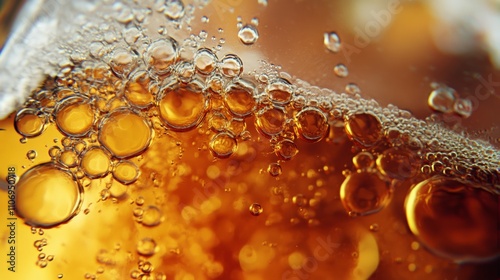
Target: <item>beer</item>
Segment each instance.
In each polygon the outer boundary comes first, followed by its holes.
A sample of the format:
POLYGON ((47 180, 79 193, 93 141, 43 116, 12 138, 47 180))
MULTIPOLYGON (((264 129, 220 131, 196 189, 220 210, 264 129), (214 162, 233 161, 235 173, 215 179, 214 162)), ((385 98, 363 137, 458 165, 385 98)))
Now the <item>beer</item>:
MULTIPOLYGON (((16 241, 6 254, 15 272, 4 269, 1 273, 5 279, 407 279, 494 279, 498 262, 498 199, 500 181, 498 145, 472 137, 442 120, 443 116, 469 117, 470 104, 444 85, 434 85, 428 104, 438 115, 422 120, 394 105, 384 106, 362 95, 366 89, 349 79, 355 70, 341 63, 331 64, 331 75, 344 82, 340 91, 314 86, 266 61, 251 71, 246 69, 249 55, 229 51, 225 39, 246 48, 256 48, 260 42, 269 45, 260 27, 262 20, 237 18, 234 35, 226 34, 232 27, 218 27, 213 40, 205 29, 194 35, 190 20, 206 24, 217 19, 217 5, 228 5, 228 1, 216 1, 204 9, 202 3, 187 4, 180 1, 158 1, 146 4, 129 1, 113 5, 103 4, 104 13, 90 9, 103 20, 85 30, 94 42, 76 41, 89 51, 69 50, 70 62, 56 65, 57 73, 47 74, 22 107, 2 121, 2 172, 16 173, 15 193, 1 192, 3 201, 14 200, 15 216, 5 215, 16 227, 2 230, 2 242, 16 241), (211 12, 212 16, 199 15, 194 9, 211 12), (152 29, 161 15, 162 26, 152 29), (100 30, 103 21, 108 29, 100 30)), ((331 56, 346 48, 337 32, 324 32, 322 51, 331 56)), ((258 7, 269 10, 274 2, 258 1, 258 7)))

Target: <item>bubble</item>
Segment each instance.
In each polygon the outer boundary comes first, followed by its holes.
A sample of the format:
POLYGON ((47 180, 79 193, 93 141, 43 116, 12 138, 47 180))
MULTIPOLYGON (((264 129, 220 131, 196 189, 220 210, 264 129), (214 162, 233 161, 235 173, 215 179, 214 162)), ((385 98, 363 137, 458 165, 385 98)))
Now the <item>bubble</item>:
POLYGON ((148 257, 154 255, 155 251, 156 251, 157 245, 153 238, 146 237, 138 241, 137 246, 137 251, 140 255, 148 257))
POLYGON ((220 132, 226 129, 226 128, 228 121, 224 114, 223 114, 219 112, 216 112, 210 117, 209 122, 209 127, 215 131, 218 132, 220 132))
POLYGON ((205 115, 208 105, 208 101, 201 89, 201 85, 192 82, 191 84, 184 86, 172 88, 167 88, 163 90, 160 101, 158 105, 161 119, 170 128, 177 131, 186 131, 194 128, 201 122, 205 115))
POLYGON ((420 169, 420 163, 416 155, 412 151, 402 148, 389 148, 379 155, 376 161, 378 170, 384 175, 394 179, 398 179, 403 180, 415 176, 420 169))
POLYGON ((388 204, 391 196, 391 191, 389 183, 383 180, 375 173, 362 171, 363 172, 353 172, 346 177, 340 188, 340 197, 343 205, 347 212, 352 216, 356 216, 372 214, 380 211, 388 204))
POLYGON ((237 118, 232 118, 227 127, 228 131, 232 133, 232 135, 237 136, 239 136, 246 128, 246 123, 243 119, 237 118))
POLYGON ((258 203, 252 203, 249 207, 249 209, 250 213, 254 216, 258 216, 263 213, 263 207, 258 203))
POLYGON ((120 160, 115 166, 113 170, 113 177, 118 181, 124 184, 130 184, 136 181, 139 176, 140 172, 140 171, 136 164, 130 161, 124 160, 120 160))
POLYGON ((78 162, 78 156, 74 151, 70 149, 63 150, 60 154, 58 159, 61 164, 69 168, 71 168, 77 166, 78 162))
POLYGON ((150 44, 145 55, 146 61, 152 70, 158 74, 165 74, 170 70, 170 66, 178 59, 179 54, 177 41, 169 37, 160 39, 150 44))
POLYGON ((302 139, 314 142, 320 141, 325 136, 327 132, 329 127, 326 116, 323 112, 318 109, 314 108, 306 108, 301 111, 295 116, 297 133, 302 139))
POLYGON ((209 74, 215 70, 217 63, 218 59, 216 55, 212 50, 205 48, 200 48, 196 53, 194 57, 194 65, 197 71, 203 74, 209 74))
POLYGON ((37 152, 34 150, 29 150, 26 155, 26 157, 30 160, 34 160, 37 156, 37 152))
POLYGON ((20 134, 25 137, 35 137, 41 134, 45 130, 48 120, 47 116, 36 109, 30 108, 25 108, 18 111, 15 118, 14 123, 16 131, 20 134))
POLYGON ((326 48, 330 51, 334 53, 340 52, 339 51, 341 47, 341 43, 340 38, 336 32, 325 32, 324 35, 323 42, 326 48))
POLYGON ((232 135, 228 133, 223 132, 215 135, 211 140, 209 144, 209 147, 213 155, 219 158, 226 158, 233 154, 236 150, 237 146, 237 142, 236 141, 232 135))
POLYGON ((443 87, 439 87, 431 92, 428 98, 428 104, 430 108, 436 111, 444 113, 452 113, 454 106, 454 104, 458 96, 456 92, 451 88, 445 86, 443 87))
POLYGON ((286 119, 285 113, 283 109, 274 107, 276 108, 269 108, 263 109, 257 113, 256 120, 256 124, 259 131, 268 136, 278 135, 283 130, 286 119))
POLYGON ((380 228, 378 224, 376 223, 374 223, 369 226, 370 231, 374 232, 378 232, 380 228))
POLYGON ((288 80, 282 78, 278 78, 271 81, 266 88, 266 94, 270 97, 272 102, 277 105, 284 105, 288 104, 292 100, 293 94, 293 88, 291 84, 288 80))
POLYGON ((100 126, 98 138, 100 143, 110 151, 116 158, 125 158, 137 155, 144 151, 150 144, 152 137, 152 131, 147 121, 136 113, 126 109, 118 109, 108 114, 102 121, 100 126))
POLYGON ((162 6, 163 12, 163 14, 168 18, 172 20, 178 20, 182 18, 185 14, 185 10, 184 6, 183 1, 179 0, 165 0, 165 3, 163 8, 162 6))
POLYGON ((361 91, 358 85, 354 83, 348 83, 345 87, 345 91, 350 94, 359 94, 361 91))
POLYGON ((347 66, 341 63, 340 63, 334 66, 334 73, 339 77, 347 77, 349 72, 347 66))
POLYGON ((209 23, 209 18, 206 16, 202 16, 201 18, 201 22, 204 23, 209 23))
POLYGON ((406 215, 409 227, 423 245, 436 254, 458 262, 481 261, 494 258, 500 254, 498 247, 493 245, 498 243, 498 196, 456 179, 434 176, 417 184, 411 189, 406 198, 405 205, 406 215))
POLYGON ((270 175, 274 177, 280 176, 282 172, 282 168, 280 164, 278 163, 272 163, 268 166, 267 170, 270 175))
POLYGON ((257 28, 253 25, 246 25, 242 27, 241 27, 238 33, 238 37, 243 44, 248 45, 252 45, 256 42, 259 37, 259 34, 257 28))
POLYGON ((352 160, 355 167, 360 170, 369 169, 373 167, 375 161, 372 154, 368 152, 361 152, 354 156, 352 160))
POLYGON ((307 198, 305 198, 303 194, 298 194, 292 197, 292 203, 298 206, 303 206, 307 205, 308 201, 307 198))
POLYGON ((220 66, 222 74, 227 77, 236 77, 240 75, 242 73, 243 69, 243 63, 240 58, 236 55, 232 54, 227 54, 221 61, 220 66))
POLYGON ((139 108, 145 108, 151 105, 154 101, 154 97, 151 91, 150 92, 151 80, 146 71, 139 71, 134 73, 126 85, 124 95, 127 100, 130 104, 139 108))
POLYGON ((472 101, 469 99, 464 99, 458 98, 460 99, 456 99, 456 100, 453 107, 453 111, 460 116, 464 118, 467 118, 471 116, 473 109, 472 101))
POLYGON ((233 83, 232 83, 225 89, 225 93, 224 97, 226 105, 233 114, 239 117, 244 117, 252 113, 256 106, 256 102, 255 97, 254 88, 253 84, 250 83, 243 80, 239 80, 233 83))
POLYGON ((67 97, 60 101, 55 109, 55 119, 57 126, 61 132, 69 136, 82 136, 87 134, 93 127, 95 119, 93 109, 88 98, 77 95, 73 95, 67 97))
POLYGON ((16 212, 28 225, 46 228, 56 226, 69 220, 76 215, 81 203, 82 195, 82 189, 73 175, 57 165, 52 163, 45 163, 36 166, 26 171, 21 177, 16 186, 16 212))
POLYGON ((142 218, 141 223, 146 226, 152 227, 156 226, 160 224, 162 220, 162 214, 159 208, 155 206, 151 205, 144 209, 142 216, 142 218))
POLYGON ((196 70, 193 62, 188 61, 185 61, 178 63, 176 67, 176 72, 178 77, 181 82, 187 83, 191 81, 192 80, 196 70))
POLYGON ((92 147, 83 154, 81 160, 80 165, 82 169, 89 178, 95 178, 104 177, 109 172, 111 163, 110 157, 106 151, 98 147, 92 147))
POLYGON ((128 76, 133 69, 137 66, 137 57, 129 51, 121 48, 115 48, 110 55, 110 60, 109 64, 113 72, 118 76, 123 78, 128 76))
POLYGON ((293 141, 288 139, 286 139, 277 143, 275 147, 275 152, 277 156, 284 160, 289 160, 293 158, 298 152, 298 148, 297 147, 293 141))
POLYGON ((369 113, 362 113, 349 116, 345 122, 345 130, 347 134, 350 138, 363 146, 368 147, 375 145, 382 137, 382 125, 377 117, 369 113))

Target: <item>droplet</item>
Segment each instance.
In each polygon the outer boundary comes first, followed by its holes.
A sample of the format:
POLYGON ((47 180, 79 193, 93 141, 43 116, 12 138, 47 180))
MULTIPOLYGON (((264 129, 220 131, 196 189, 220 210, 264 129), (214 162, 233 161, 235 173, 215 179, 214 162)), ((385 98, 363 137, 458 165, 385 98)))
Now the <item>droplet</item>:
POLYGON ((18 111, 15 118, 14 123, 16 131, 20 134, 25 137, 35 137, 41 134, 45 130, 48 119, 46 115, 35 109, 29 108, 25 108, 18 111))
POLYGON ((179 131, 186 131, 194 128, 201 122, 205 115, 208 106, 208 102, 204 94, 201 89, 201 85, 192 82, 191 84, 177 88, 169 88, 165 89, 161 96, 159 104, 160 117, 165 124, 174 130, 179 131))
POLYGON ((278 78, 270 82, 266 88, 266 92, 269 96, 274 104, 279 105, 284 105, 288 104, 292 100, 293 94, 293 88, 291 84, 288 80, 282 78, 278 78))
POLYGON ((209 144, 209 147, 214 156, 218 157, 219 158, 226 158, 233 154, 236 150, 237 146, 237 142, 236 141, 231 134, 223 132, 215 135, 211 140, 209 144))
POLYGON ((150 44, 145 55, 146 61, 151 68, 158 74, 164 74, 168 72, 170 68, 169 68, 177 59, 179 55, 178 50, 178 42, 171 38, 164 38, 156 41, 150 44))
POLYGON ((278 163, 270 163, 267 170, 270 175, 274 177, 280 176, 282 172, 282 168, 280 164, 278 163))
POLYGON ((106 151, 98 147, 92 147, 83 154, 81 160, 80 165, 82 169, 89 178, 96 178, 105 176, 109 171, 111 163, 110 157, 106 151))
POLYGON ((225 89, 225 102, 230 111, 235 115, 239 117, 244 117, 252 113, 256 106, 256 102, 255 98, 254 87, 251 83, 243 80, 239 80, 231 84, 225 89))
POLYGON ((275 107, 276 108, 269 108, 263 109, 257 113, 256 120, 256 124, 259 131, 268 136, 278 135, 283 129, 286 118, 285 114, 283 110, 275 107))
POLYGON ((341 43, 340 38, 336 32, 328 32, 324 34, 323 42, 326 48, 330 51, 334 53, 340 52, 339 51, 341 47, 341 43))
POLYGON ((137 155, 144 151, 150 144, 152 136, 152 131, 150 126, 146 120, 137 114, 127 109, 118 109, 106 116, 101 123, 98 136, 100 143, 110 151, 116 158, 125 158, 137 155))
POLYGON ((252 45, 256 42, 259 37, 259 34, 256 27, 253 25, 246 25, 242 27, 241 27, 238 33, 238 36, 241 42, 246 45, 252 45))
POLYGON ((406 215, 409 227, 423 245, 436 254, 453 260, 457 262, 482 261, 492 259, 500 254, 497 246, 491 246, 498 243, 498 196, 459 180, 439 176, 435 176, 416 184, 410 191, 406 198, 405 205, 406 215))
POLYGON ((381 179, 376 173, 368 172, 355 172, 348 175, 345 179, 340 188, 340 196, 343 206, 350 215, 355 216, 367 215, 375 213, 383 209, 389 202, 391 195, 391 191, 389 183, 381 179))
POLYGON ((122 160, 117 163, 114 168, 113 173, 113 177, 120 182, 124 184, 130 184, 136 181, 139 176, 140 172, 140 171, 136 164, 130 161, 124 160, 122 160))
POLYGON ((389 148, 379 155, 376 161, 378 169, 382 174, 391 178, 400 180, 412 177, 420 170, 420 163, 418 159, 415 154, 411 151, 403 148, 389 148))
POLYGON ((155 253, 157 246, 156 242, 151 238, 146 237, 138 241, 137 247, 137 251, 140 255, 145 256, 151 256, 155 253))
POLYGON ((77 95, 72 95, 60 101, 55 109, 55 119, 57 126, 61 132, 69 136, 82 136, 88 133, 94 124, 95 118, 93 109, 88 98, 77 95))
POLYGON ((73 175, 57 165, 50 163, 45 163, 34 167, 26 171, 21 177, 16 186, 16 211, 19 216, 23 218, 26 223, 32 226, 39 227, 52 227, 70 220, 77 212, 81 203, 82 193, 82 189, 73 175))
POLYGON ((326 116, 323 112, 318 109, 314 108, 306 108, 301 111, 295 116, 297 133, 302 139, 314 142, 320 141, 325 136, 327 132, 329 127, 326 116))
POLYGON ((221 69, 222 74, 227 77, 236 77, 240 75, 242 73, 243 69, 243 64, 240 58, 237 56, 233 54, 227 54, 221 61, 220 67, 221 69))
POLYGON ((254 216, 258 216, 263 213, 263 207, 258 203, 254 203, 250 205, 249 208, 250 213, 254 216))
POLYGON ((372 146, 380 140, 382 136, 382 126, 378 118, 370 113, 362 113, 360 114, 356 114, 349 116, 345 122, 345 130, 349 138, 366 147, 372 146))
POLYGON ((334 66, 334 73, 339 77, 347 77, 349 72, 347 66, 341 63, 340 63, 334 66))
POLYGON ((275 152, 277 156, 284 160, 289 160, 293 158, 298 152, 298 148, 297 147, 293 141, 288 139, 285 139, 276 144, 275 148, 275 152))
POLYGON ((453 111, 455 102, 458 97, 456 91, 451 88, 445 86, 441 86, 431 92, 428 98, 428 104, 430 108, 436 111, 444 113, 450 113, 453 111))
POLYGON ((196 70, 203 74, 209 74, 215 70, 218 59, 216 55, 212 50, 205 48, 200 48, 196 53, 194 57, 194 63, 196 70))

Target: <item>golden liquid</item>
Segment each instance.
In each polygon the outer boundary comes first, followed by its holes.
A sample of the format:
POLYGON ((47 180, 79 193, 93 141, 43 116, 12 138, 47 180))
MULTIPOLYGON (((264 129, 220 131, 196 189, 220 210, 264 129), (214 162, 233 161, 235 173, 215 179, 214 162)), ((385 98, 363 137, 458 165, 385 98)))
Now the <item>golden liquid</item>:
MULTIPOLYGON (((191 59, 179 57, 177 40, 166 38, 150 43, 143 59, 148 69, 130 52, 115 49, 109 67, 98 64, 78 65, 58 79, 48 78, 25 107, 1 122, 2 135, 0 174, 5 175, 9 166, 15 166, 20 179, 17 184, 16 213, 22 219, 17 222, 17 273, 0 271, 3 279, 80 279, 470 279, 495 277, 495 267, 498 263, 498 198, 499 172, 493 149, 469 139, 475 146, 478 164, 474 166, 466 151, 441 151, 437 140, 425 143, 394 124, 387 125, 379 108, 368 104, 360 110, 334 108, 358 99, 354 97, 331 101, 298 92, 300 86, 278 76, 262 81, 241 73, 239 57, 229 54, 220 61, 211 50, 200 48, 191 59)), ((2 231, 1 239, 5 244, 9 232, 2 231)), ((7 192, 1 191, 0 200, 7 201, 7 192)), ((414 119, 399 115, 403 123, 414 119)))

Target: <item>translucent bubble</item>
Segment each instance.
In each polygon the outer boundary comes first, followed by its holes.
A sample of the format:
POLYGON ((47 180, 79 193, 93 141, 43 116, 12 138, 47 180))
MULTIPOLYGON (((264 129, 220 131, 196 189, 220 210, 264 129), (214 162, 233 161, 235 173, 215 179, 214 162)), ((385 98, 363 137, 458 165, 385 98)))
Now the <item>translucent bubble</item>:
POLYGON ((209 74, 214 71, 217 65, 217 63, 218 59, 216 55, 212 50, 205 48, 200 48, 196 53, 194 57, 194 63, 196 70, 203 74, 209 74))
POLYGON ((177 131, 186 131, 194 128, 201 122, 205 115, 208 105, 208 101, 201 89, 202 87, 200 84, 192 83, 188 85, 174 88, 165 88, 162 94, 158 105, 161 119, 169 127, 177 131))
POLYGON ((373 167, 375 161, 372 154, 368 152, 361 152, 354 156, 352 160, 355 167, 360 170, 369 169, 373 167))
POLYGON ((305 198, 303 194, 298 194, 292 197, 292 203, 298 206, 303 206, 307 205, 308 201, 307 198, 305 198))
POLYGON ((416 184, 410 191, 406 198, 405 205, 406 215, 409 227, 423 245, 436 254, 459 262, 482 261, 494 258, 500 254, 498 247, 492 245, 498 243, 498 196, 459 180, 436 176, 416 184))
POLYGON ((301 111, 295 116, 297 134, 303 139, 314 142, 320 141, 325 136, 327 132, 329 127, 326 116, 323 112, 318 109, 314 108, 306 108, 301 111))
POLYGON ((449 113, 453 112, 455 102, 458 97, 456 92, 452 88, 446 87, 438 87, 437 89, 433 90, 430 94, 428 98, 428 104, 430 108, 436 111, 444 113, 449 113))
POLYGON ((122 77, 127 77, 130 72, 136 67, 137 63, 137 56, 133 54, 129 51, 121 48, 115 48, 110 55, 110 60, 109 64, 112 70, 117 76, 122 77))
POLYGON ((14 122, 15 128, 17 132, 25 137, 35 137, 41 134, 45 130, 48 120, 47 116, 36 109, 30 108, 25 108, 18 111, 15 118, 14 122))
POLYGON ((345 122, 345 130, 347 134, 351 139, 364 146, 367 147, 373 146, 375 144, 381 139, 382 135, 382 126, 378 118, 370 113, 363 113, 359 114, 350 115, 345 122))
POLYGON ((201 22, 204 23, 209 23, 209 18, 206 16, 202 16, 201 18, 201 22))
POLYGON ((211 140, 209 144, 209 147, 213 155, 220 158, 226 158, 233 154, 236 150, 237 146, 237 142, 236 141, 232 135, 228 133, 223 132, 215 135, 211 140))
POLYGON ((390 183, 381 179, 376 173, 368 172, 354 172, 347 176, 341 186, 340 191, 340 197, 343 205, 349 215, 354 216, 366 215, 375 213, 383 209, 389 202, 391 195, 390 183))
POLYGON ((164 74, 168 72, 171 66, 177 59, 179 55, 178 50, 178 42, 171 38, 162 38, 150 44, 147 50, 146 55, 146 61, 151 68, 158 74, 164 74))
POLYGON ((246 122, 243 120, 245 119, 237 118, 232 118, 228 125, 227 126, 228 131, 232 133, 232 135, 237 136, 239 136, 246 128, 246 122))
POLYGON ((183 1, 179 0, 165 0, 165 3, 163 8, 163 12, 166 17, 172 20, 178 20, 182 18, 185 14, 185 10, 184 6, 183 1))
POLYGON ((354 83, 350 83, 345 86, 345 91, 350 94, 357 94, 361 93, 361 91, 358 85, 354 83))
POLYGON ((270 163, 267 170, 270 175, 274 177, 280 176, 282 172, 282 168, 280 164, 278 163, 270 163))
POLYGON ((340 63, 334 66, 334 73, 339 77, 347 77, 349 72, 347 66, 341 63, 340 63))
POLYGON ((216 112, 210 117, 209 122, 209 127, 215 131, 220 132, 226 129, 226 128, 228 121, 224 114, 217 112, 216 112))
POLYGON ((78 163, 78 156, 74 151, 70 149, 67 149, 60 153, 59 159, 58 157, 59 162, 65 166, 70 168, 75 167, 78 163))
POLYGON ((243 80, 239 80, 230 84, 225 90, 225 102, 230 111, 235 115, 240 117, 244 117, 252 113, 256 106, 255 93, 254 86, 249 82, 243 80))
POLYGON ((243 69, 243 64, 240 58, 236 55, 232 54, 227 54, 221 61, 220 67, 223 75, 229 77, 234 77, 238 76, 242 73, 243 69))
POLYGON ((250 213, 254 216, 258 216, 263 213, 263 207, 258 203, 254 203, 250 205, 249 208, 250 213))
POLYGON ((467 118, 471 116, 473 109, 472 101, 469 99, 462 99, 460 98, 456 100, 453 107, 453 111, 460 116, 464 118, 467 118))
POLYGON ((89 178, 96 178, 105 176, 109 172, 111 165, 110 157, 108 153, 104 150, 98 147, 92 147, 83 154, 81 160, 80 165, 82 169, 89 178))
POLYGON ((187 83, 191 81, 192 80, 195 73, 195 67, 193 62, 188 61, 185 61, 178 63, 176 67, 176 73, 180 81, 187 83))
POLYGON ((416 155, 412 151, 402 148, 389 148, 379 155, 376 161, 378 169, 382 174, 391 178, 400 180, 408 178, 415 176, 420 169, 420 163, 416 155))
POLYGON ((154 239, 146 237, 138 241, 137 247, 137 251, 140 255, 145 256, 150 256, 154 255, 155 251, 156 251, 157 245, 154 239))
POLYGON ((144 151, 150 144, 152 137, 152 131, 150 126, 146 120, 137 114, 127 109, 119 109, 107 115, 102 121, 100 127, 98 136, 100 143, 110 151, 116 158, 125 158, 137 155, 144 151))
POLYGON ((16 186, 16 211, 19 216, 23 218, 26 223, 32 226, 41 227, 52 227, 65 222, 75 216, 81 203, 82 195, 82 189, 73 175, 55 164, 51 163, 45 163, 34 167, 25 172, 21 177, 16 186))
POLYGON ((268 136, 278 135, 283 129, 286 120, 286 116, 284 110, 279 108, 266 108, 258 112, 256 118, 256 124, 259 131, 268 136))
POLYGON ((336 32, 325 32, 324 35, 323 42, 326 48, 330 51, 334 53, 340 52, 339 51, 341 47, 341 43, 340 38, 336 32))
POLYGON ((141 223, 146 226, 153 227, 159 225, 162 221, 162 214, 159 208, 155 206, 152 205, 145 208, 142 214, 142 218, 141 223))
POLYGON ((288 104, 292 100, 293 94, 293 88, 291 84, 288 80, 282 78, 278 78, 270 82, 266 88, 266 92, 269 96, 274 104, 279 105, 284 105, 288 104))
POLYGON ((95 120, 94 111, 88 98, 77 95, 73 95, 65 98, 59 102, 55 110, 55 119, 57 126, 61 132, 69 136, 82 136, 88 133, 92 129, 95 120))
POLYGON ((284 160, 289 160, 293 158, 298 152, 298 148, 297 147, 293 141, 288 139, 286 139, 277 143, 275 147, 275 152, 277 156, 284 160))
POLYGON ((124 95, 128 102, 132 105, 140 108, 144 108, 153 104, 154 98, 153 94, 150 90, 151 85, 151 80, 146 71, 139 71, 134 73, 126 85, 124 95))
POLYGON ((243 44, 247 45, 251 45, 255 43, 259 37, 259 34, 257 28, 253 25, 246 25, 242 27, 241 27, 238 33, 238 37, 243 44))
POLYGON ((124 160, 120 160, 115 166, 113 170, 113 177, 118 181, 124 184, 130 184, 136 181, 139 176, 140 172, 140 171, 136 164, 130 161, 124 160))
POLYGON ((37 156, 37 152, 34 150, 29 150, 26 155, 29 160, 34 160, 37 156))

